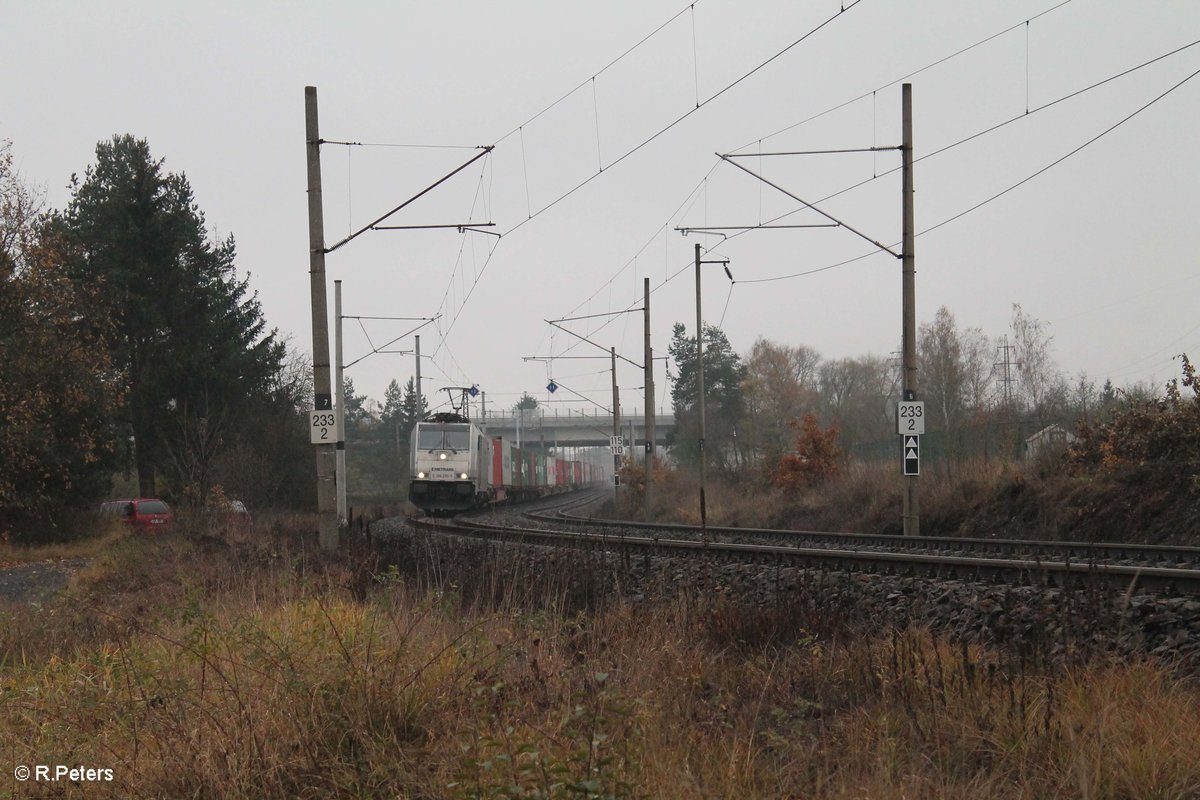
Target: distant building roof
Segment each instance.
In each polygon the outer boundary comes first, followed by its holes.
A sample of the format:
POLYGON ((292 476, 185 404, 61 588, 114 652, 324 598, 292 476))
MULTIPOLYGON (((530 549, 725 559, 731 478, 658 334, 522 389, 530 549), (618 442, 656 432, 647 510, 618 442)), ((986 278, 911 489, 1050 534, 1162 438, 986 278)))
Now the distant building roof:
POLYGON ((1027 456, 1034 457, 1045 448, 1063 447, 1076 441, 1077 437, 1061 425, 1056 423, 1047 426, 1025 438, 1025 448, 1027 456))

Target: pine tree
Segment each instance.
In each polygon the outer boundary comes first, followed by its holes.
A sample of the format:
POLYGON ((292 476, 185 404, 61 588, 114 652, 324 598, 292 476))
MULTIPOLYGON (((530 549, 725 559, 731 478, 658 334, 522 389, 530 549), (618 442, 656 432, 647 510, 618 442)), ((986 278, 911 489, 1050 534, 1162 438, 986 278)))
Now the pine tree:
POLYGON ((403 393, 397 381, 392 379, 385 391, 381 419, 385 426, 392 427, 402 422, 403 406, 403 393))
POLYGON ((370 424, 370 416, 366 408, 367 396, 356 394, 352 378, 347 377, 344 381, 345 410, 344 417, 347 441, 356 440, 361 440, 370 424))
MULTIPOLYGON (((705 348, 703 352, 705 379, 706 429, 705 448, 711 464, 728 468, 739 458, 737 432, 744 420, 745 402, 743 391, 746 369, 722 330, 714 326, 704 325, 705 348)), ((699 418, 697 398, 698 375, 695 338, 687 336, 683 323, 675 323, 669 350, 677 373, 673 380, 672 395, 676 424, 671 446, 673 454, 681 461, 694 463, 699 457, 699 418)))
POLYGON ((150 497, 156 493, 156 474, 171 462, 172 450, 185 447, 186 432, 204 419, 237 419, 241 410, 272 391, 285 351, 274 330, 267 331, 257 297, 236 274, 234 240, 210 241, 203 217, 184 174, 165 172, 162 160, 154 160, 147 142, 125 134, 97 144, 95 164, 89 166, 82 181, 72 177, 72 200, 55 224, 70 248, 71 275, 79 286, 102 286, 105 302, 93 311, 114 323, 107 344, 124 379, 127 396, 124 417, 133 438, 140 492, 150 497))
POLYGON ((422 395, 419 409, 417 403, 415 379, 410 378, 404 388, 401 418, 405 440, 409 437, 414 426, 428 415, 429 407, 426 398, 422 395))
POLYGON ((522 396, 514 406, 514 411, 531 411, 537 409, 539 405, 539 401, 534 397, 526 392, 522 396))
POLYGON ((415 380, 411 377, 402 389, 394 378, 385 391, 385 399, 381 419, 381 423, 387 435, 395 444, 396 450, 401 451, 406 449, 414 425, 428 413, 428 406, 423 396, 419 412, 416 406, 415 380))

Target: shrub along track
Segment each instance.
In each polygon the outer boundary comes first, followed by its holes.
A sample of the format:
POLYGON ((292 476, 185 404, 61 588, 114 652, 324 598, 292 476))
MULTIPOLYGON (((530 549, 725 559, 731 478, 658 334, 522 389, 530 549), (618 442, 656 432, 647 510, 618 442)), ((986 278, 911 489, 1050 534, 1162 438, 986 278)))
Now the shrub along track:
POLYGON ((570 564, 593 585, 599 578, 603 594, 641 602, 647 598, 686 595, 779 609, 804 617, 815 629, 832 613, 876 629, 918 623, 965 641, 999 643, 1016 650, 1057 659, 1088 657, 1100 652, 1131 656, 1153 655, 1174 659, 1187 671, 1200 673, 1200 548, 886 536, 709 527, 707 545, 696 526, 659 525, 587 518, 577 510, 606 496, 603 490, 551 497, 523 509, 503 509, 436 520, 383 520, 378 532, 420 537, 427 552, 432 547, 469 573, 505 559, 522 561, 525 576, 570 564))

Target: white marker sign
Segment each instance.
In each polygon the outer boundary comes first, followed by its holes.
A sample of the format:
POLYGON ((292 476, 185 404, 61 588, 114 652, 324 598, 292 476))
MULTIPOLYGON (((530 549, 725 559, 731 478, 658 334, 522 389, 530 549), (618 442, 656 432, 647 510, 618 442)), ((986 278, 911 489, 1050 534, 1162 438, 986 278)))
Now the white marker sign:
POLYGON ((898 434, 903 435, 920 435, 925 434, 924 401, 900 401, 897 408, 898 434))
POLYGON ((336 417, 333 410, 310 410, 310 441, 314 444, 336 444, 336 417))

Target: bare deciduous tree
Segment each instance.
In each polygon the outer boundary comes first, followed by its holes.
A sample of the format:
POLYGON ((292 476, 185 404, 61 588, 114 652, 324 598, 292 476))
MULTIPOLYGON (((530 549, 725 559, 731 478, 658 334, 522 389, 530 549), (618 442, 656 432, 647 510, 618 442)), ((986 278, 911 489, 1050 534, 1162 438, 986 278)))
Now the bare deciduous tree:
POLYGON ((788 424, 818 409, 818 401, 816 393, 817 371, 820 361, 820 355, 811 347, 782 345, 759 337, 745 363, 747 369, 744 386, 748 414, 746 423, 749 445, 754 455, 773 462, 790 447, 794 434, 788 424))
POLYGON ((873 355, 822 362, 819 371, 821 398, 827 423, 837 424, 841 431, 843 441, 848 448, 859 442, 882 439, 895 430, 890 411, 898 389, 897 372, 888 360, 873 355))
POLYGON ((993 356, 994 352, 994 343, 978 328, 970 328, 963 332, 962 339, 963 368, 964 372, 964 400, 969 410, 977 417, 981 416, 989 410, 992 403, 991 399, 995 384, 993 356))
POLYGON ((1065 381, 1051 354, 1052 336, 1048 330, 1049 324, 1024 312, 1019 304, 1014 304, 1010 327, 1017 350, 1019 386, 1021 398, 1036 415, 1044 418, 1065 399, 1066 391, 1065 381))
POLYGON ((963 344, 953 314, 943 305, 938 309, 932 322, 922 324, 919 329, 917 346, 920 383, 927 406, 927 420, 947 431, 954 431, 959 427, 965 414, 966 372, 964 367, 963 344))

